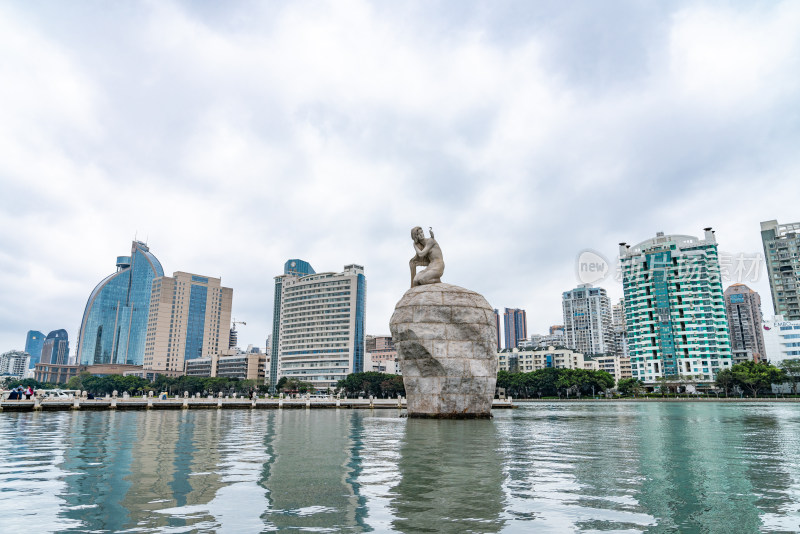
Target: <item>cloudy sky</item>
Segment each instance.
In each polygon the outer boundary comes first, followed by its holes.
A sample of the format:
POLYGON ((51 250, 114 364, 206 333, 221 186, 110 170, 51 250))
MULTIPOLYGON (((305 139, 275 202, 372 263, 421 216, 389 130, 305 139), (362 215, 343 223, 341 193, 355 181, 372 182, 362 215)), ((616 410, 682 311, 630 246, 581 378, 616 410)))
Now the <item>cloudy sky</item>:
MULTIPOLYGON (((800 221, 800 2, 435 2, 334 2, 97 2, 0 2, 0 351, 23 347, 26 331, 67 328, 73 349, 87 297, 97 283, 114 270, 115 256, 128 254, 133 236, 146 240, 168 274, 180 270, 220 277, 234 292, 234 316, 244 322, 239 343, 262 346, 271 327, 273 282, 287 258, 305 258, 318 271, 337 271, 350 262, 365 265, 368 283, 367 332, 386 333, 392 308, 408 286, 411 226, 433 227, 448 264, 443 280, 483 293, 494 307, 525 307, 531 334, 561 322, 560 292, 576 287, 575 258, 587 248, 614 260, 618 242, 638 243, 660 232, 699 235, 713 225, 722 251, 760 253, 760 220, 800 221)), ((761 291, 766 314, 773 313, 765 278, 751 285, 761 291)), ((611 279, 602 284, 619 299, 621 286, 611 279)))

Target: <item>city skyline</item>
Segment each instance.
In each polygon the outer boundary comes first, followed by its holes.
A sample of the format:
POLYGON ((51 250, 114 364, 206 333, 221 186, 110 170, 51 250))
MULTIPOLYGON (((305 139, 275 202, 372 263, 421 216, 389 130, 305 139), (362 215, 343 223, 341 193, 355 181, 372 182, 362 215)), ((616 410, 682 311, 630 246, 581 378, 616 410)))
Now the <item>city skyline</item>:
MULTIPOLYGON (((614 261, 617 242, 639 243, 658 232, 696 235, 699 228, 714 226, 721 252, 764 255, 759 226, 761 221, 797 222, 800 130, 784 110, 797 108, 800 83, 795 29, 800 22, 800 6, 789 3, 737 7, 689 3, 653 6, 577 4, 567 11, 547 5, 507 4, 489 12, 479 4, 393 5, 347 4, 260 6, 233 2, 225 7, 179 3, 106 6, 10 3, 0 7, 0 48, 8 59, 1 94, 9 105, 0 129, 8 155, 0 163, 0 351, 23 349, 27 331, 65 329, 76 342, 87 295, 132 238, 143 240, 170 265, 224 279, 236 292, 233 314, 248 324, 239 328, 240 345, 263 346, 272 326, 273 276, 288 258, 304 258, 315 265, 362 264, 369 279, 367 333, 386 334, 392 309, 407 287, 408 232, 413 225, 432 226, 447 258, 444 281, 477 289, 497 309, 512 304, 527 311, 529 335, 560 321, 562 292, 576 286, 575 261, 583 250, 594 250, 614 261), (490 255, 514 266, 509 276, 487 276, 490 255), (54 256, 54 242, 67 246, 54 256)), ((765 319, 773 315, 769 284, 762 264, 760 281, 741 280, 760 294, 765 319)), ((598 283, 615 303, 622 295, 621 284, 611 279, 598 283)))

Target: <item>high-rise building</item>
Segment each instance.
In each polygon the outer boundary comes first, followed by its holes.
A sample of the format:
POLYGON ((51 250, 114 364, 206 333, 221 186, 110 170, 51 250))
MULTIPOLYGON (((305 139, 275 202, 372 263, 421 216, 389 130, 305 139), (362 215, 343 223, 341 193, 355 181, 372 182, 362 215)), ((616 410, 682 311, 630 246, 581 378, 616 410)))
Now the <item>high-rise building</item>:
POLYGON ((25 352, 17 350, 14 350, 3 353, 0 357, 0 376, 23 377, 28 369, 30 356, 25 352))
POLYGON ((50 332, 45 339, 42 347, 40 363, 58 365, 68 365, 69 361, 69 345, 67 332, 63 329, 59 329, 50 332))
POLYGON ((272 339, 273 355, 270 366, 277 371, 270 378, 270 384, 274 386, 281 377, 292 378, 311 383, 319 389, 334 388, 337 382, 351 373, 363 371, 364 362, 365 334, 366 281, 363 267, 358 265, 347 265, 341 273, 315 273, 307 263, 291 259, 285 266, 284 275, 276 277, 275 316, 272 339), (311 271, 311 274, 303 274, 303 270, 311 271))
POLYGON ((504 323, 505 349, 517 348, 520 341, 527 340, 527 323, 525 310, 521 309, 512 309, 506 308, 504 314, 504 323))
POLYGON ((146 245, 139 241, 133 241, 130 256, 117 257, 117 271, 104 279, 90 294, 83 316, 78 339, 77 362, 82 365, 105 364, 121 364, 142 365, 144 356, 152 285, 153 279, 164 275, 162 266, 146 245))
POLYGON ((662 376, 692 376, 699 381, 711 381, 720 370, 731 366, 731 353, 720 273, 716 238, 712 230, 707 228, 703 239, 685 235, 665 235, 661 231, 655 237, 630 248, 626 243, 620 244, 620 259, 623 276, 624 304, 628 349, 631 360, 632 376, 650 384, 662 376))
POLYGON ((565 338, 566 346, 588 355, 615 353, 611 328, 611 316, 610 303, 605 289, 593 287, 589 284, 581 284, 577 288, 563 293, 562 298, 565 338))
POLYGON ((736 283, 730 286, 725 290, 724 295, 733 362, 736 363, 746 361, 759 361, 766 358, 762 326, 763 320, 761 309, 761 303, 759 294, 745 285, 736 283))
POLYGON ((25 352, 30 355, 29 368, 34 368, 35 364, 40 362, 42 350, 45 338, 45 335, 39 331, 29 330, 26 337, 25 352))
POLYGON ((160 276, 153 280, 143 368, 173 375, 184 373, 186 360, 216 356, 228 347, 231 320, 232 298, 233 289, 221 286, 221 279, 182 272, 175 272, 172 277, 160 276))
POLYGON ((497 350, 499 351, 501 348, 501 324, 499 312, 497 309, 494 309, 494 313, 496 330, 497 350))
MULTIPOLYGON (((618 357, 628 357, 624 308, 624 300, 620 299, 618 303, 612 306, 612 322, 611 326, 612 338, 612 346, 614 347, 615 353, 618 357)), ((631 368, 628 364, 628 370, 631 368)))
POLYGON ((775 315, 782 315, 787 321, 800 320, 800 223, 780 224, 775 220, 761 222, 761 233, 770 284, 775 315))
POLYGON ((303 276, 315 274, 315 270, 308 262, 298 259, 291 259, 284 262, 284 275, 275 277, 275 283, 273 307, 273 323, 272 334, 268 337, 270 342, 269 361, 270 367, 268 377, 271 392, 275 393, 275 387, 277 383, 279 370, 278 365, 278 344, 280 321, 282 290, 284 278, 288 276, 303 276))

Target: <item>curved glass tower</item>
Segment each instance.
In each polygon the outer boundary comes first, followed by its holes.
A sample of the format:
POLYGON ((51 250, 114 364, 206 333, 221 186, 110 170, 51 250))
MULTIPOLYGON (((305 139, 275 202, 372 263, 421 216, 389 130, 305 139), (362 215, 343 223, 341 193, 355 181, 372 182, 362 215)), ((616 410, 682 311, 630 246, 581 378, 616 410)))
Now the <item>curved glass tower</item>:
POLYGON ((154 278, 164 275, 162 265, 143 242, 133 241, 130 256, 117 257, 117 271, 102 280, 90 295, 83 316, 78 340, 77 359, 82 366, 104 363, 142 365, 144 353, 152 283, 154 278))

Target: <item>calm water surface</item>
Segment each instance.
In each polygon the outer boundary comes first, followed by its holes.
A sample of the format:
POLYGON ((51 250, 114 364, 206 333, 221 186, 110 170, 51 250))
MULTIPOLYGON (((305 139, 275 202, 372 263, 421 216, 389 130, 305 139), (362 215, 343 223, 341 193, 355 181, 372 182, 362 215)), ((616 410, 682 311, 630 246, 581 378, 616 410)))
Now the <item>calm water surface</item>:
POLYGON ((493 421, 434 421, 401 419, 395 411, 303 410, 0 413, 0 532, 266 532, 278 530, 334 532, 800 532, 800 405, 696 403, 564 403, 524 405, 516 410, 496 411, 493 421))

